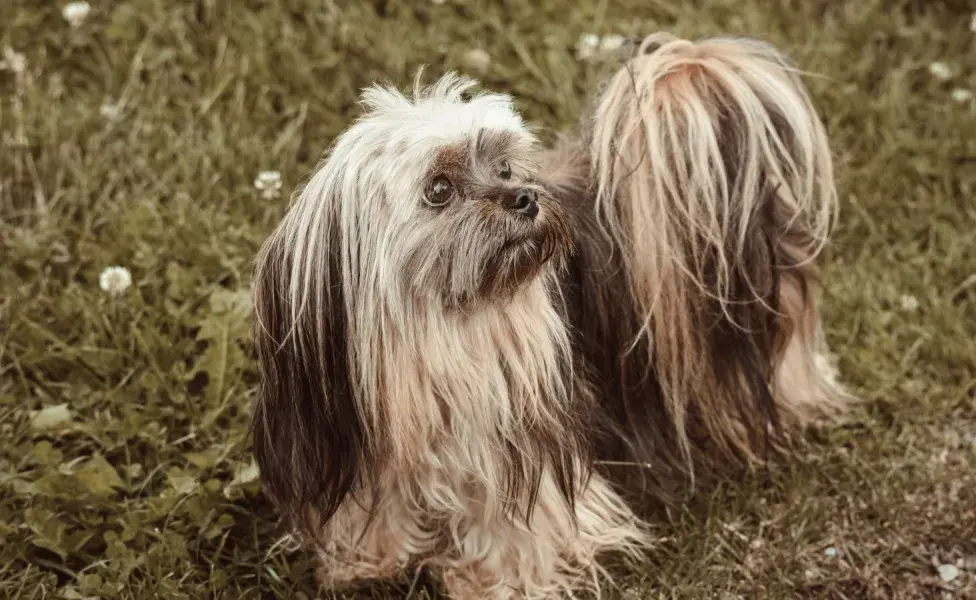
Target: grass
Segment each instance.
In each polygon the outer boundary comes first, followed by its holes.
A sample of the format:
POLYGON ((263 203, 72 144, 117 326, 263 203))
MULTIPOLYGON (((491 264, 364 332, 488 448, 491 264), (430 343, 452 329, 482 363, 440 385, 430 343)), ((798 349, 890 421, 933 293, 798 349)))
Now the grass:
MULTIPOLYGON (((685 36, 720 33, 761 37, 787 50, 803 69, 830 131, 838 165, 843 216, 826 260, 827 324, 846 381, 868 401, 846 426, 813 432, 809 455, 768 475, 713 490, 683 510, 660 516, 661 545, 641 571, 621 575, 619 596, 638 598, 976 598, 976 104, 952 99, 953 88, 976 88, 976 34, 968 28, 975 5, 964 1, 688 0, 433 2, 298 0, 92 0, 93 12, 80 27, 68 27, 56 2, 0 1, 0 45, 25 54, 27 71, 0 73, 0 598, 222 598, 315 597, 312 563, 303 555, 271 547, 280 531, 253 478, 245 432, 256 377, 247 342, 251 257, 284 210, 287 196, 356 113, 356 90, 377 79, 406 85, 419 65, 428 63, 431 76, 452 68, 473 72, 465 53, 481 47, 492 59, 481 79, 488 88, 513 93, 528 119, 546 133, 572 129, 609 66, 575 59, 572 45, 584 33, 640 34, 663 29, 685 36), (133 286, 118 298, 99 290, 99 272, 116 263, 132 270, 133 286), (283 197, 266 200, 252 185, 259 170, 281 171, 283 197), (958 564, 962 574, 950 583, 938 579, 936 564, 958 564), (937 60, 949 66, 953 79, 944 82, 928 69, 937 60)), ((401 597, 406 592, 374 589, 366 597, 401 597)))

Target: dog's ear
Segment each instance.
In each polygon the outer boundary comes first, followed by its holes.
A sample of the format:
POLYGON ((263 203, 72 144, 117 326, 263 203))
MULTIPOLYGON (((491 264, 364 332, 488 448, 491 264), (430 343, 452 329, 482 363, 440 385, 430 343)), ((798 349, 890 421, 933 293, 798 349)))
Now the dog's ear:
POLYGON ((251 424, 255 454, 265 490, 283 516, 302 534, 311 534, 331 516, 359 483, 364 460, 364 424, 355 401, 349 367, 346 320, 343 289, 334 252, 329 248, 301 255, 287 227, 283 225, 268 240, 258 256, 253 290, 255 310, 254 342, 262 380, 251 424))

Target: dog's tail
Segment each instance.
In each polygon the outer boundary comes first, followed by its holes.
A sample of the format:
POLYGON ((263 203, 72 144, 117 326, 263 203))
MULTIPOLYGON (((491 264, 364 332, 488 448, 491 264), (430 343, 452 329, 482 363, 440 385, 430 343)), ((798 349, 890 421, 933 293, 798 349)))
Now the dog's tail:
MULTIPOLYGON (((753 40, 717 39, 693 42, 660 33, 647 38, 601 93, 591 125, 591 163, 598 219, 624 261, 640 329, 628 351, 649 352, 647 377, 657 378, 680 453, 693 465, 703 456, 709 461, 751 463, 772 446, 784 446, 790 429, 842 407, 848 397, 834 379, 820 330, 814 260, 825 245, 834 217, 836 198, 828 139, 794 67, 774 48, 753 40)), ((624 423, 631 436, 641 437, 641 423, 624 423)), ((635 458, 653 465, 654 456, 635 458)))

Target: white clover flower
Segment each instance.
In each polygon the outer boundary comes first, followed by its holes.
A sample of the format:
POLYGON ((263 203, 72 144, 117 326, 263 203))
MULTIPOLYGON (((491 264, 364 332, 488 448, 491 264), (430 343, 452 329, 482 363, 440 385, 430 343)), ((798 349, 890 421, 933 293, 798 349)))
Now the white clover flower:
POLYGON ((606 53, 618 50, 624 45, 626 38, 620 35, 610 34, 601 37, 594 34, 585 34, 580 36, 576 44, 577 56, 579 60, 588 60, 595 57, 598 53, 606 53))
POLYGON ((901 296, 900 301, 901 308, 905 311, 912 312, 918 309, 920 305, 919 300, 915 296, 906 294, 901 296))
POLYGON ((254 182, 254 187, 261 192, 262 197, 266 199, 273 199, 278 197, 282 186, 280 171, 261 171, 258 175, 254 182))
POLYGON ((582 34, 576 44, 577 57, 582 60, 586 60, 591 58, 595 55, 596 51, 600 44, 600 37, 594 34, 582 34))
POLYGON ((70 26, 76 28, 82 25, 90 13, 91 8, 88 2, 84 1, 76 1, 66 4, 62 9, 62 17, 68 22, 70 26))
POLYGON ((952 78, 953 74, 951 69, 945 62, 934 62, 929 65, 929 70, 932 75, 941 80, 946 81, 952 78))
POLYGON ((617 50, 621 48, 625 41, 625 37, 620 35, 606 35, 600 40, 599 49, 603 52, 608 52, 617 50))
POLYGON ((119 117, 121 110, 118 104, 107 99, 100 107, 99 111, 101 116, 107 120, 114 121, 119 117))
POLYGON ((951 96, 953 100, 959 103, 965 103, 973 99, 973 94, 970 90, 962 88, 957 88, 952 91, 951 96))
POLYGON ((948 583, 953 581, 959 577, 960 573, 959 569, 955 565, 949 564, 942 564, 937 567, 937 571, 941 580, 948 583))
POLYGON ((99 280, 99 284, 102 290, 114 296, 120 295, 128 289, 132 283, 132 279, 130 271, 124 267, 118 266, 112 266, 104 269, 100 275, 99 280))
POLYGON ((491 57, 489 53, 484 50, 479 48, 475 48, 468 51, 464 54, 463 59, 464 63, 470 68, 480 73, 483 73, 487 71, 491 62, 491 57))
POLYGON ((18 75, 23 73, 26 69, 26 58, 24 54, 15 51, 10 47, 5 47, 3 51, 3 59, 0 63, 0 70, 8 69, 18 75))

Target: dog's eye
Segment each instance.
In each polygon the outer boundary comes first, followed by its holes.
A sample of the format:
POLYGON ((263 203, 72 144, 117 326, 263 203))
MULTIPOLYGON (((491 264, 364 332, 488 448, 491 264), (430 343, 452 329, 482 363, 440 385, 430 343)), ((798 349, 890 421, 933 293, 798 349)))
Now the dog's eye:
POLYGON ((512 170, 510 165, 508 161, 504 161, 499 165, 498 175, 501 179, 506 180, 510 179, 512 176, 512 170))
POLYGON ((432 180, 428 187, 426 198, 428 204, 435 207, 441 207, 448 203, 454 193, 454 187, 451 181, 443 175, 439 175, 432 180))

